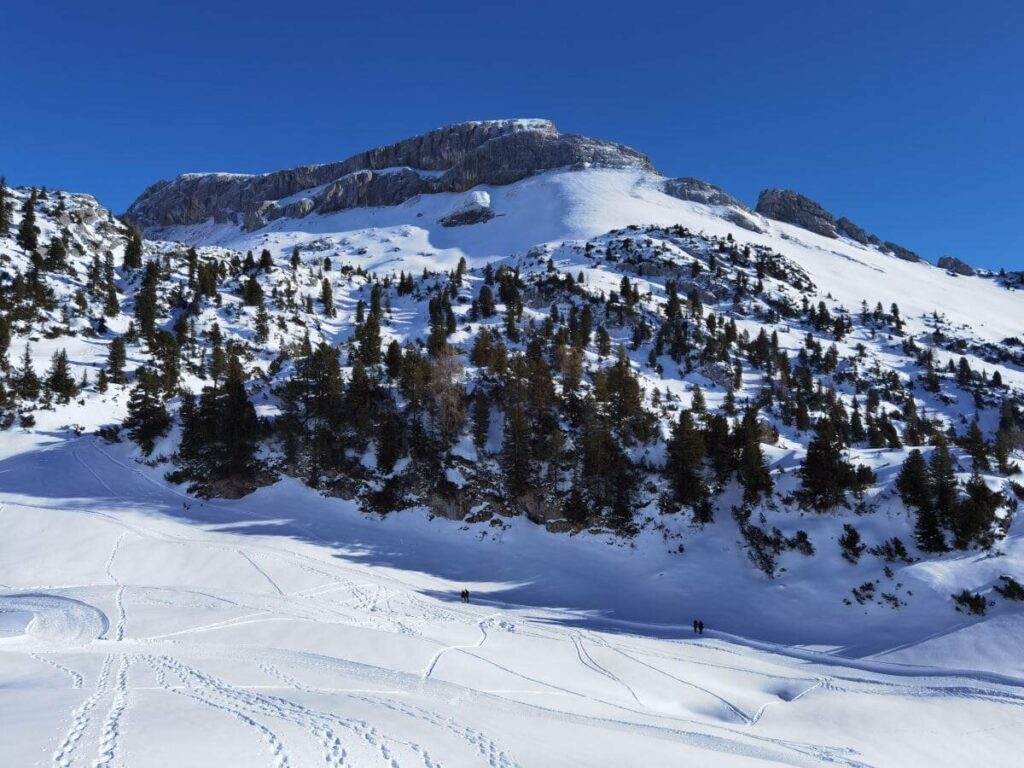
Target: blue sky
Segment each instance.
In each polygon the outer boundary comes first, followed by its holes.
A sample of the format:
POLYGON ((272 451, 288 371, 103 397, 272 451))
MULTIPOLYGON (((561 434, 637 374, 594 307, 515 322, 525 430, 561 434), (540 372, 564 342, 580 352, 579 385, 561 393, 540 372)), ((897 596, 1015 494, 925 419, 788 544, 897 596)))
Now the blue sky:
POLYGON ((332 160, 447 123, 493 117, 551 117, 561 129, 619 141, 645 151, 666 174, 703 177, 752 204, 761 188, 772 186, 795 188, 866 228, 933 258, 949 252, 983 266, 1024 268, 1024 97, 1024 6, 1018 3, 886 2, 536 2, 262 2, 119 2, 51 2, 4 4, 0 14, 0 171, 10 182, 90 191, 119 213, 151 182, 186 171, 221 170, 252 172, 332 160))

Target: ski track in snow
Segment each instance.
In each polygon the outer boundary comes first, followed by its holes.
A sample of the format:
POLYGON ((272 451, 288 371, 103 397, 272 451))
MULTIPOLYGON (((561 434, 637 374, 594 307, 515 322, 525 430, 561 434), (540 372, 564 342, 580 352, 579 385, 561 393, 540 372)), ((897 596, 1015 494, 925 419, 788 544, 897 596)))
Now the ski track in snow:
POLYGON ((438 662, 442 656, 450 651, 479 648, 483 646, 487 639, 487 632, 486 627, 490 623, 497 617, 501 615, 500 612, 484 618, 479 621, 478 626, 480 633, 480 637, 475 643, 466 645, 452 645, 443 647, 436 652, 425 667, 422 674, 422 678, 426 679, 430 678, 438 662))
MULTIPOLYGON (((677 742, 739 759, 767 759, 801 766, 830 762, 853 767, 868 765, 853 748, 774 737, 766 730, 766 713, 817 692, 826 696, 852 691, 888 696, 943 698, 1022 707, 1024 696, 998 688, 1015 682, 971 673, 847 659, 709 633, 707 640, 655 645, 636 637, 565 628, 515 614, 525 607, 480 599, 478 603, 502 608, 484 615, 478 605, 457 607, 430 599, 413 583, 330 557, 322 559, 253 537, 240 544, 221 534, 198 529, 185 535, 183 526, 100 512, 89 513, 120 528, 102 570, 106 581, 115 587, 116 619, 107 639, 75 653, 105 653, 94 691, 71 713, 71 723, 52 757, 55 768, 70 768, 83 759, 83 743, 95 738, 93 768, 110 768, 124 763, 124 723, 137 705, 132 696, 133 665, 141 660, 152 670, 159 689, 240 721, 264 745, 275 768, 306 765, 312 748, 326 767, 381 765, 391 768, 412 764, 438 768, 451 760, 437 756, 431 742, 388 735, 404 722, 417 721, 454 737, 488 767, 509 768, 519 764, 499 739, 439 709, 472 701, 514 717, 538 717, 570 727, 585 726, 677 742), (271 694, 254 685, 236 685, 196 665, 199 658, 221 659, 220 652, 206 656, 202 635, 270 621, 351 626, 436 643, 430 627, 476 626, 479 636, 470 644, 442 644, 416 673, 397 675, 363 666, 364 674, 396 691, 365 693, 308 685, 285 670, 296 664, 350 672, 356 669, 340 658, 256 649, 225 652, 282 684, 280 693, 271 694), (149 541, 235 555, 271 589, 218 595, 214 588, 125 586, 118 569, 130 533, 133 552, 149 541), (782 678, 794 691, 759 705, 752 715, 739 705, 678 669, 719 668, 770 682, 774 675, 752 668, 751 659, 830 665, 828 676, 793 672, 782 678), (571 644, 583 675, 548 674, 499 657, 488 635, 495 627, 538 642, 571 644), (145 633, 136 626, 128 639, 126 595, 144 603, 179 608, 197 604, 210 609, 242 609, 250 612, 161 633, 145 633), (628 672, 644 670, 692 690, 722 708, 723 715, 709 720, 658 710, 628 672), (468 656, 499 672, 538 686, 521 692, 496 688, 491 695, 438 679, 441 660, 451 652, 468 656), (570 697, 603 714, 582 714, 508 697, 543 693, 570 697), (589 675, 596 675, 629 696, 594 696, 574 688, 589 675), (340 715, 345 700, 388 714, 384 721, 340 715), (437 704, 414 704, 404 696, 414 692, 437 704), (308 697, 330 702, 318 708, 299 701, 308 697), (854 676, 842 667, 859 668, 868 675, 854 676), (97 718, 97 709, 109 699, 105 717, 97 718), (292 577, 306 579, 295 588, 286 587, 292 577), (963 684, 941 684, 961 674, 963 684), (662 658, 673 671, 652 662, 662 658), (610 665, 610 653, 623 662, 610 665)), ((82 675, 48 657, 54 650, 39 649, 32 656, 68 676, 74 689, 85 685, 82 675)), ((129 489, 120 494, 76 451, 77 462, 117 497, 129 501, 129 489)), ((154 483, 147 492, 153 502, 160 502, 154 483)), ((149 479, 136 469, 130 477, 149 479)))

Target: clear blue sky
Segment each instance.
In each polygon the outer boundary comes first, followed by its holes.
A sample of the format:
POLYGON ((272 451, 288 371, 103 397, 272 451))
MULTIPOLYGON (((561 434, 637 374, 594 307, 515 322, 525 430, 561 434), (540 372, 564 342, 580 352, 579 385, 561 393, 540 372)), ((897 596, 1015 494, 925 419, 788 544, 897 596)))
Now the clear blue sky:
POLYGON ((931 259, 949 252, 981 265, 1024 268, 1024 7, 1018 2, 676 2, 405 2, 191 2, 48 2, 4 3, 0 15, 0 171, 10 182, 90 191, 119 213, 151 182, 186 171, 223 170, 255 172, 331 160, 448 123, 471 119, 522 116, 549 117, 562 129, 626 143, 648 153, 663 173, 703 177, 752 204, 764 186, 793 187, 883 237, 912 247, 931 259))

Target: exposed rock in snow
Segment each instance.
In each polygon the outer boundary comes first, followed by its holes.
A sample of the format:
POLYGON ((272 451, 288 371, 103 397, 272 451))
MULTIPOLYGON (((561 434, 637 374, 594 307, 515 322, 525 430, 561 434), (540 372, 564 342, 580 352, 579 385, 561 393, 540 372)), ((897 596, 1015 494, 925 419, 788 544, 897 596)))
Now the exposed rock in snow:
POLYGON ((663 188, 666 194, 676 198, 718 208, 723 218, 747 230, 762 233, 765 229, 757 222, 755 214, 744 204, 716 186, 692 177, 682 177, 665 180, 663 188))
POLYGON ((469 195, 447 215, 439 219, 439 223, 446 227, 462 226, 485 222, 494 217, 494 213, 490 205, 490 195, 485 191, 477 191, 469 195))
POLYGON ((977 273, 968 263, 956 257, 949 255, 939 257, 938 263, 938 267, 952 272, 959 275, 966 276, 973 276, 977 273))
POLYGON ((211 219, 216 223, 235 222, 251 231, 281 216, 302 217, 312 212, 327 213, 351 208, 395 205, 424 192, 464 191, 480 184, 506 185, 546 170, 564 167, 581 169, 590 167, 652 169, 647 156, 621 145, 571 134, 560 134, 549 120, 497 120, 453 125, 360 154, 339 163, 309 166, 252 176, 232 174, 187 174, 152 185, 129 207, 125 217, 145 231, 158 226, 196 224, 211 219), (314 187, 323 187, 315 195, 282 205, 278 202, 314 187))
POLYGON ((767 217, 798 226, 820 235, 832 238, 837 238, 836 223, 832 215, 816 202, 803 195, 791 190, 767 189, 760 193, 755 211, 767 217))

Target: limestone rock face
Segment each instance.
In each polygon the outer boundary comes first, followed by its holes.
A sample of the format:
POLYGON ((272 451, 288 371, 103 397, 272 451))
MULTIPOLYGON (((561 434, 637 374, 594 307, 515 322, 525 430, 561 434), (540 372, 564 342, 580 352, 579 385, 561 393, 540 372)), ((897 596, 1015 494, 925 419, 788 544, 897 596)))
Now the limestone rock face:
POLYGON ((720 208, 724 218, 737 225, 748 230, 760 233, 766 231, 759 224, 756 217, 745 204, 725 192, 716 186, 696 178, 688 177, 680 177, 666 180, 662 188, 665 193, 675 198, 720 208))
POLYGON ((354 156, 338 163, 302 167, 258 175, 217 173, 184 175, 152 185, 130 206, 124 217, 144 231, 161 226, 197 224, 212 218, 216 223, 233 222, 253 231, 282 216, 299 217, 314 213, 327 213, 351 208, 395 205, 423 193, 464 191, 481 184, 505 185, 553 168, 632 168, 654 171, 647 156, 622 145, 570 134, 561 134, 549 120, 497 120, 452 125, 354 156))
POLYGON ((939 268, 945 269, 959 275, 966 276, 972 276, 976 275, 976 271, 966 262, 956 257, 947 255, 940 257, 937 263, 939 268))
POLYGON ((795 225, 817 234, 832 238, 837 237, 836 222, 832 215, 816 202, 792 190, 768 189, 760 193, 756 208, 756 212, 775 220, 795 225))

